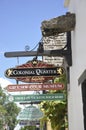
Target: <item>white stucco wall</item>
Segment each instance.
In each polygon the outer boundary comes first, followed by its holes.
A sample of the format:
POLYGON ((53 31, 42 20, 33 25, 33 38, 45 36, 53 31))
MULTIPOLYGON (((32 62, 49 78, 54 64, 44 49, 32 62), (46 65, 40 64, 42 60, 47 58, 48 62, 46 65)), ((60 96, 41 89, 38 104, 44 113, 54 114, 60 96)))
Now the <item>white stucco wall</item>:
POLYGON ((70 90, 68 92, 68 112, 69 126, 69 130, 84 130, 83 117, 83 110, 82 97, 81 86, 78 85, 78 79, 83 72, 86 68, 86 57, 85 59, 86 55, 86 0, 70 0, 69 8, 69 12, 71 12, 76 14, 76 26, 74 31, 72 31, 72 58, 73 64, 71 68, 70 66, 70 90))

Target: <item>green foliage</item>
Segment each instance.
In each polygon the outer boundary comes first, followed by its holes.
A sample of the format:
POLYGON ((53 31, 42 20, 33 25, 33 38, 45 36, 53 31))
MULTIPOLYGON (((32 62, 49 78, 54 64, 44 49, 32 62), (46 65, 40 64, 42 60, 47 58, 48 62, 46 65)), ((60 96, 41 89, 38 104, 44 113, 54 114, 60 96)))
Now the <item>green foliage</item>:
POLYGON ((20 110, 20 108, 18 108, 16 104, 12 102, 7 103, 5 102, 6 100, 6 95, 3 91, 1 87, 0 88, 0 130, 3 130, 3 125, 6 124, 10 127, 10 130, 13 130, 16 124, 16 118, 20 110))
POLYGON ((56 83, 63 83, 66 88, 67 83, 66 74, 64 74, 60 77, 55 77, 53 82, 56 83))
MULTIPOLYGON (((65 127, 67 126, 67 101, 65 100, 63 101, 43 101, 40 105, 42 111, 44 112, 44 116, 42 120, 41 120, 42 122, 46 121, 50 121, 51 123, 51 127, 52 125, 53 130, 61 130, 65 127)), ((54 90, 48 92, 52 93, 59 93, 57 92, 61 93, 60 92, 65 94, 65 98, 67 96, 66 85, 67 84, 66 75, 62 75, 64 76, 58 78, 57 76, 54 80, 54 83, 63 83, 65 87, 65 89, 63 90, 58 90, 60 91, 54 90)))
POLYGON ((26 126, 23 128, 20 129, 22 130, 36 130, 36 126, 26 126))
POLYGON ((5 102, 6 96, 4 92, 3 94, 3 91, 0 85, 0 105, 3 105, 5 102))
POLYGON ((9 127, 10 125, 10 129, 13 129, 15 126, 17 122, 16 118, 20 110, 20 108, 18 108, 16 104, 12 102, 10 102, 4 105, 4 106, 7 112, 5 115, 7 124, 8 124, 9 127), (10 109, 10 113, 9 111, 10 109))
POLYGON ((53 129, 58 128, 60 128, 57 130, 61 130, 61 128, 65 122, 65 119, 67 111, 67 105, 65 101, 45 101, 41 103, 41 108, 44 113, 45 116, 44 117, 42 120, 47 120, 48 122, 48 119, 51 123, 52 128, 55 128, 53 129))

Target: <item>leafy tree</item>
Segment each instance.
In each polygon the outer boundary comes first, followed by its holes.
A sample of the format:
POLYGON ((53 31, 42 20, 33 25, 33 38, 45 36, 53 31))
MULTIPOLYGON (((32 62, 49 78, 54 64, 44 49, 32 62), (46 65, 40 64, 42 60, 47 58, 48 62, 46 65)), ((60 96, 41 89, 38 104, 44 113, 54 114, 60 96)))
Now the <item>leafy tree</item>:
MULTIPOLYGON (((65 128, 66 126, 67 128, 67 103, 66 99, 62 101, 43 101, 40 105, 41 108, 44 113, 44 116, 42 120, 40 121, 42 122, 46 121, 50 121, 51 123, 51 127, 52 125, 53 130, 64 130, 65 128)), ((56 83, 63 83, 65 87, 65 89, 63 90, 58 90, 60 91, 54 90, 48 92, 50 93, 59 93, 57 92, 61 93, 60 92, 65 94, 65 98, 67 95, 66 86, 67 82, 66 79, 66 75, 62 75, 64 76, 58 78, 58 77, 55 78, 53 82, 56 83)))
POLYGON ((6 122, 8 125, 10 129, 11 130, 13 130, 15 126, 17 123, 17 122, 16 118, 20 110, 20 108, 18 108, 18 107, 14 102, 10 102, 4 105, 4 106, 7 112, 5 115, 6 119, 5 117, 6 122))
POLYGON ((0 129, 2 129, 3 130, 4 120, 5 122, 4 118, 7 111, 6 110, 4 107, 4 103, 6 95, 4 94, 2 89, 0 85, 0 129))
POLYGON ((3 91, 0 85, 0 105, 4 105, 6 99, 6 95, 3 91))
POLYGON ((16 124, 16 118, 20 110, 20 109, 15 103, 11 102, 7 103, 5 102, 6 100, 6 95, 0 86, 0 130, 3 130, 3 125, 7 124, 10 128, 10 130, 13 130, 16 124))

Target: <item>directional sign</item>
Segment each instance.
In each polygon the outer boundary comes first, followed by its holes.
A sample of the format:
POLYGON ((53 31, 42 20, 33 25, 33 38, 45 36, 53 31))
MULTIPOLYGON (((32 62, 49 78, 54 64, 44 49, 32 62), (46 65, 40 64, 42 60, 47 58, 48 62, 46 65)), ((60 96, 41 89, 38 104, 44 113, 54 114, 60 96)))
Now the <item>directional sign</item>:
POLYGON ((66 72, 65 71, 63 67, 58 67, 54 65, 46 63, 42 61, 32 60, 34 61, 29 61, 28 63, 18 66, 14 68, 10 68, 5 71, 5 76, 9 78, 13 78, 20 81, 27 82, 44 82, 48 80, 52 80, 54 78, 52 77, 57 77, 62 75, 66 72))
POLYGON ((60 90, 64 89, 64 84, 60 83, 55 83, 53 84, 20 84, 12 85, 8 85, 6 89, 10 92, 23 91, 35 91, 38 90, 36 91, 41 90, 60 90))
POLYGON ((65 99, 65 95, 62 93, 58 93, 54 94, 38 94, 34 95, 36 94, 32 95, 33 94, 29 95, 13 95, 7 96, 7 101, 21 102, 24 101, 37 101, 50 100, 64 100, 65 99))

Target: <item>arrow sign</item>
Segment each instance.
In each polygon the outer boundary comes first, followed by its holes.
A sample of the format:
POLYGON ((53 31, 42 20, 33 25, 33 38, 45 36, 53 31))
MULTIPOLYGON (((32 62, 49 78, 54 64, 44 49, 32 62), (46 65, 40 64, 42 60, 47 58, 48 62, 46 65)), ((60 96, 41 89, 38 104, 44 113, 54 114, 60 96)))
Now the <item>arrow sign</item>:
POLYGON ((29 95, 13 95, 7 96, 7 101, 21 102, 23 101, 27 102, 25 101, 41 101, 46 100, 44 101, 49 100, 64 100, 65 99, 65 95, 62 93, 59 93, 55 94, 40 94, 36 95, 38 94, 34 95, 36 94, 32 95, 33 94, 29 95))
POLYGON ((35 91, 38 90, 36 91, 41 90, 60 90, 64 89, 64 84, 60 83, 55 83, 53 84, 24 84, 12 85, 8 85, 6 89, 10 92, 23 91, 35 91))

